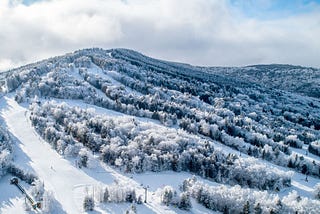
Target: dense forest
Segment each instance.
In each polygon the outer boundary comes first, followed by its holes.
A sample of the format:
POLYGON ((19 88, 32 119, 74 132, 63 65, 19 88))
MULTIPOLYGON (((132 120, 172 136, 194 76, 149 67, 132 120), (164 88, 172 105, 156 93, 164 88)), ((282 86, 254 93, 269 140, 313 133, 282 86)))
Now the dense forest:
MULTIPOLYGON (((185 182, 184 192, 176 204, 187 208, 191 197, 209 209, 225 212, 227 208, 219 202, 220 192, 237 191, 244 200, 240 202, 232 198, 227 199, 231 202, 229 211, 242 210, 244 206, 251 211, 295 212, 299 206, 292 203, 293 197, 308 213, 307 207, 317 206, 317 202, 311 199, 299 201, 293 193, 281 200, 274 194, 259 191, 266 190, 276 192, 291 186, 293 172, 320 178, 320 117, 320 101, 316 96, 310 97, 265 86, 267 82, 248 81, 233 74, 230 70, 221 68, 205 68, 156 60, 127 49, 104 50, 100 49, 86 49, 60 57, 56 57, 6 72, 1 76, 2 92, 13 92, 17 103, 29 103, 29 118, 36 131, 60 154, 67 157, 76 157, 83 168, 89 166, 94 154, 98 154, 101 161, 126 173, 137 173, 166 171, 189 172, 222 185, 231 185, 220 189, 190 180, 185 182), (96 108, 106 109, 128 117, 100 114, 96 108), (72 106, 71 101, 82 103, 83 108, 72 106), (267 199, 257 202, 257 196, 267 199)), ((0 156, 0 177, 8 168, 7 164, 10 157, 10 148, 7 135, 0 128, 0 156)), ((279 70, 287 68, 275 64, 270 67, 261 67, 260 73, 269 68, 277 75, 279 70)), ((243 69, 252 72, 253 67, 243 69)), ((165 198, 164 203, 169 204, 165 198)))

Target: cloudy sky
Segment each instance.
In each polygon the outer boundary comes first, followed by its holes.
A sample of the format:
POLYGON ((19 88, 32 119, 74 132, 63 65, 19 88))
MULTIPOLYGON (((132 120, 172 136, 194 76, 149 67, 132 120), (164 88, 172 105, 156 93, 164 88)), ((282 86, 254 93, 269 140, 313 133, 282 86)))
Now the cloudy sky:
POLYGON ((152 57, 198 65, 236 66, 266 63, 277 63, 296 64, 316 67, 320 67, 320 0, 0 0, 0 71, 27 63, 84 48, 93 47, 101 47, 106 49, 120 47, 134 49, 152 57))

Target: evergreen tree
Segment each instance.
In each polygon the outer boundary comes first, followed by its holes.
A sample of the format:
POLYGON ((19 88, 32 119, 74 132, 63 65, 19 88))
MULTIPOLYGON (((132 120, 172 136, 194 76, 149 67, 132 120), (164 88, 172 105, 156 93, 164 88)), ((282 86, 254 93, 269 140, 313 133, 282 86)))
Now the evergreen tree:
POLYGON ((260 203, 257 203, 255 207, 254 208, 254 213, 257 214, 262 214, 262 209, 260 203))
POLYGON ((180 198, 179 205, 178 205, 180 209, 187 210, 189 210, 192 206, 189 194, 184 192, 182 194, 181 192, 180 198))
POLYGON ((85 196, 83 203, 83 207, 84 211, 92 211, 94 209, 95 203, 94 205, 94 200, 92 196, 87 196, 89 195, 85 196))
POLYGON ((249 214, 250 212, 250 208, 249 201, 246 201, 245 205, 244 203, 243 212, 241 213, 245 214, 249 214))
POLYGON ((137 204, 142 204, 143 202, 142 194, 141 196, 140 194, 137 200, 137 204))
POLYGON ((291 158, 290 158, 287 166, 290 168, 294 168, 294 164, 291 158))
POLYGON ((135 190, 129 190, 126 194, 126 199, 125 197, 126 202, 132 203, 132 202, 136 201, 136 195, 135 190))
POLYGON ((103 196, 103 202, 108 202, 109 201, 109 197, 110 197, 108 188, 106 186, 103 196))
POLYGON ((277 212, 280 213, 282 213, 282 209, 283 207, 282 203, 280 199, 278 199, 276 204, 277 208, 277 212))
POLYGON ((318 183, 314 188, 314 197, 319 200, 320 200, 320 183, 318 183))
POLYGON ((229 213, 229 208, 226 206, 224 206, 223 210, 223 214, 229 214, 230 212, 229 213))
POLYGON ((88 157, 87 155, 81 155, 80 158, 80 162, 82 166, 87 167, 88 157))
POLYGON ((126 214, 136 214, 137 213, 137 209, 135 204, 132 204, 128 210, 127 209, 126 214))
POLYGON ((168 186, 165 186, 163 190, 161 199, 162 203, 168 206, 169 206, 169 205, 173 198, 173 191, 172 187, 168 186))
POLYGON ((270 214, 277 214, 277 212, 273 209, 271 209, 270 212, 270 214))

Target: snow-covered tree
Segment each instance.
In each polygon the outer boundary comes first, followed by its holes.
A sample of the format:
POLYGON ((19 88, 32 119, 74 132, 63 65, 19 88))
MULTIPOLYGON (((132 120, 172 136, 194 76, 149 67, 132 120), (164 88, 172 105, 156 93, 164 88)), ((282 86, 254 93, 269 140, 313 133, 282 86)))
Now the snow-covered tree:
POLYGON ((320 200, 320 183, 319 183, 315 185, 313 193, 315 198, 319 200, 320 200))
POLYGON ((178 206, 181 209, 185 210, 189 210, 193 207, 192 206, 190 198, 190 195, 188 193, 184 192, 180 194, 180 198, 178 206))
POLYGON ((84 211, 91 211, 93 210, 95 205, 94 200, 92 196, 87 195, 84 197, 83 206, 84 211))
POLYGON ((172 200, 174 195, 174 191, 172 187, 170 186, 166 186, 162 189, 161 198, 161 202, 167 206, 169 206, 169 204, 170 204, 172 200))

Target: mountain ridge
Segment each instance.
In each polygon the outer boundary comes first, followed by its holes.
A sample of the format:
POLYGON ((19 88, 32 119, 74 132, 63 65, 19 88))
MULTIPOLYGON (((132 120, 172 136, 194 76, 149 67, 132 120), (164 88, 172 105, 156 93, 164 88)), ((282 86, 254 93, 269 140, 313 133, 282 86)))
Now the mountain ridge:
MULTIPOLYGON (((268 213, 274 210, 285 213, 293 213, 298 210, 310 214, 319 207, 320 203, 314 196, 320 193, 320 162, 320 99, 265 86, 236 76, 238 68, 205 68, 153 59, 131 50, 123 49, 102 50, 98 48, 82 50, 52 58, 11 70, 0 76, 0 138, 4 143, 0 143, 0 188, 11 189, 5 180, 11 175, 19 178, 37 200, 42 198, 46 212, 50 211, 50 202, 58 210, 64 210, 69 213, 78 213, 88 208, 87 200, 96 203, 96 210, 101 213, 126 212, 129 203, 136 202, 139 213, 185 213, 179 209, 200 213, 215 211, 240 213, 243 208, 258 209, 268 213), (142 203, 142 195, 148 190, 149 203, 142 203), (80 178, 64 176, 69 169, 80 178), (90 186, 97 195, 93 196, 88 190, 90 186)), ((0 213, 22 213, 23 198, 10 194, 1 195, 0 199, 8 201, 9 206, 0 204, 0 213), (19 203, 11 203, 13 195, 19 203), (13 212, 17 206, 20 210, 13 212)), ((269 65, 268 69, 276 69, 274 73, 281 77, 275 65, 269 65)), ((243 68, 252 73, 258 68, 243 68)), ((293 83, 295 79, 287 78, 287 83, 293 83)))
POLYGON ((297 65, 283 64, 265 64, 251 65, 240 67, 211 67, 195 66, 188 64, 155 59, 133 50, 122 48, 118 48, 106 50, 101 48, 87 48, 59 56, 53 57, 29 64, 0 73, 0 81, 8 74, 17 70, 25 68, 30 68, 42 63, 52 63, 57 60, 73 56, 74 57, 78 54, 91 54, 103 56, 107 56, 109 54, 116 59, 127 61, 138 66, 144 66, 149 69, 160 70, 162 71, 169 66, 171 70, 177 74, 191 76, 195 78, 203 78, 203 72, 214 76, 212 78, 231 85, 244 84, 246 85, 255 84, 268 88, 278 89, 286 91, 305 95, 318 98, 320 97, 320 69, 309 67, 305 67, 297 65), (182 67, 184 72, 180 72, 182 67))

